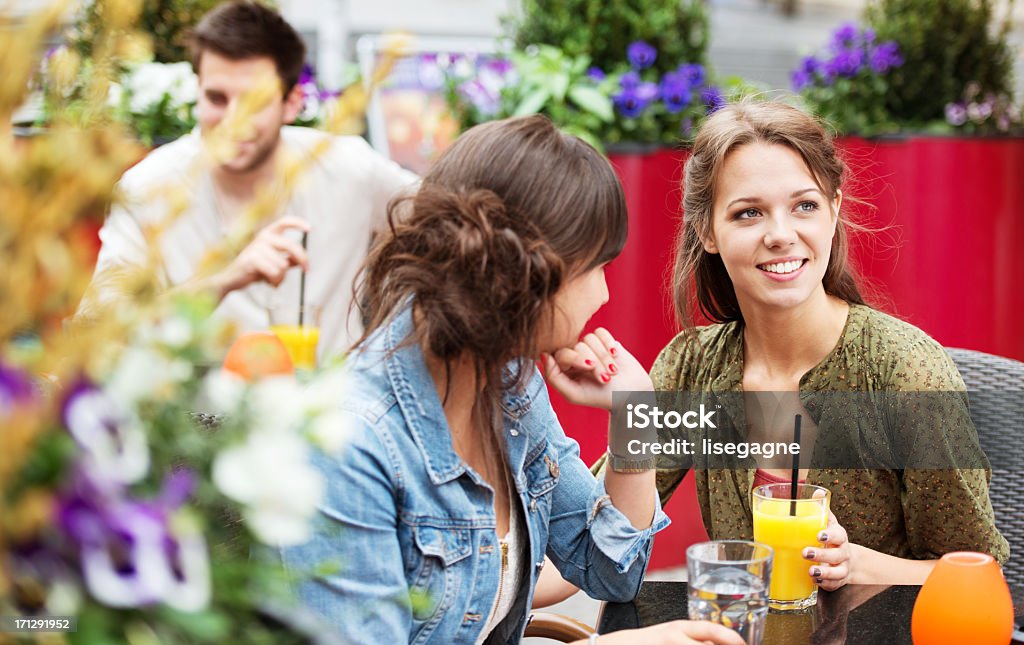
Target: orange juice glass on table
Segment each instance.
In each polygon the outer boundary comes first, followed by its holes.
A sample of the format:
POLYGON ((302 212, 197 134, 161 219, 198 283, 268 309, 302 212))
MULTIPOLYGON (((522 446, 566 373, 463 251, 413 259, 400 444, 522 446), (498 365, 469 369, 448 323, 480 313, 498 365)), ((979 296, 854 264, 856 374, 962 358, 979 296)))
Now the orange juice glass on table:
POLYGON ((305 370, 313 370, 316 366, 316 354, 320 332, 320 306, 307 305, 301 309, 301 318, 299 309, 271 310, 271 330, 282 342, 286 347, 296 369, 305 370))
POLYGON ((802 557, 803 550, 810 546, 822 546, 817 537, 828 525, 830 492, 822 487, 799 483, 795 500, 791 498, 791 486, 788 482, 755 487, 753 493, 753 514, 754 540, 772 547, 775 554, 769 594, 769 607, 776 611, 798 611, 814 606, 817 598, 817 586, 808 571, 813 564, 802 557))

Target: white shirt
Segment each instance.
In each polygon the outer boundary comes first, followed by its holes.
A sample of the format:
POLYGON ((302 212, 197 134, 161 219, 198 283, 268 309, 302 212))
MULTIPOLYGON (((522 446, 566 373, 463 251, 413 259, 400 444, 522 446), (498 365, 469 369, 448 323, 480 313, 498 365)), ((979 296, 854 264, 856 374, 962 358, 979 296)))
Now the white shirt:
POLYGON ((529 537, 519 500, 514 484, 506 476, 506 485, 510 503, 508 532, 504 538, 499 540, 499 548, 506 553, 501 562, 502 570, 499 580, 497 594, 485 625, 477 640, 475 645, 482 645, 491 633, 509 614, 512 609, 525 577, 524 564, 528 557, 529 537))
MULTIPOLYGON (((309 269, 305 286, 305 304, 322 306, 318 359, 344 352, 363 332, 358 312, 350 306, 355 278, 366 254, 372 234, 386 227, 386 206, 391 198, 416 182, 416 176, 376 153, 362 138, 353 136, 338 137, 312 129, 286 126, 281 129, 282 152, 290 156, 307 156, 318 142, 331 138, 329 150, 305 168, 278 216, 290 215, 305 219, 312 225, 308 238, 309 269)), ((160 256, 157 270, 163 287, 170 288, 191 280, 210 251, 220 245, 230 231, 218 210, 198 130, 156 150, 124 174, 119 184, 121 198, 113 207, 100 233, 102 243, 95 274, 112 268, 145 265, 149 250, 143 231, 164 220, 174 198, 188 197, 188 207, 158 241, 160 256)), ((226 295, 214 314, 232 320, 242 331, 265 329, 269 326, 269 307, 298 314, 301 268, 291 268, 278 289, 260 281, 226 295)))

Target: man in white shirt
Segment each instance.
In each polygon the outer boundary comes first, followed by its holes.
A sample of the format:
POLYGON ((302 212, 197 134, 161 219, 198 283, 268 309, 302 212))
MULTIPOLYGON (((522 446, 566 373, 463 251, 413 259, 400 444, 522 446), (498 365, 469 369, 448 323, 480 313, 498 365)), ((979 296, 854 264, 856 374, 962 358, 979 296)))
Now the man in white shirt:
POLYGON ((258 3, 241 0, 218 5, 196 28, 193 35, 193 61, 199 84, 196 131, 158 149, 125 173, 119 184, 120 195, 100 233, 102 242, 88 308, 109 303, 120 294, 112 277, 130 268, 146 265, 155 249, 158 278, 166 289, 208 290, 220 301, 215 314, 233 320, 241 330, 267 329, 271 308, 286 320, 291 312, 298 318, 301 270, 305 270, 304 305, 321 307, 319 357, 323 359, 346 350, 362 331, 359 315, 351 306, 353 284, 373 233, 385 227, 387 202, 415 182, 416 176, 374 152, 360 137, 338 137, 314 130, 288 126, 302 110, 303 96, 297 83, 306 50, 298 34, 278 13, 258 3), (200 266, 212 250, 223 244, 262 188, 282 184, 282 162, 305 158, 303 169, 286 204, 267 218, 249 244, 223 269, 212 275, 200 276, 200 266), (247 120, 242 138, 230 157, 204 164, 204 138, 269 78, 280 79, 281 93, 247 120), (155 241, 157 248, 152 250, 146 233, 165 223, 169 213, 178 213, 172 203, 184 195, 189 203, 155 241), (325 153, 314 156, 311 151, 327 139, 330 143, 325 153), (300 244, 302 232, 307 234, 307 249, 300 244))

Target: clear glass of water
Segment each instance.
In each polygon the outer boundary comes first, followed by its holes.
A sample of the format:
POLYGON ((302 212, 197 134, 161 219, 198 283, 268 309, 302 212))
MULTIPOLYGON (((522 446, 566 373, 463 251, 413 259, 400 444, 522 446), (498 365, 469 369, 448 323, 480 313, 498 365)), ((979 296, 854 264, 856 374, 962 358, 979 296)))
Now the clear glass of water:
POLYGON ((712 621, 737 631, 748 645, 760 645, 764 637, 766 619, 768 612, 768 596, 774 552, 768 545, 752 541, 724 540, 694 544, 687 549, 688 591, 688 613, 690 619, 712 621))

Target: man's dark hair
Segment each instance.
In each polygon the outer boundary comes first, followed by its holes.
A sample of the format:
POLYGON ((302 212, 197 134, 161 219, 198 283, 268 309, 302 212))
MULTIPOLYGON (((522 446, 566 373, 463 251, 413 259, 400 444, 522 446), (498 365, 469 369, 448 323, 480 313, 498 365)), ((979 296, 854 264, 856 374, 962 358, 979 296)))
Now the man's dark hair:
POLYGON ((305 45, 296 30, 276 11, 254 0, 232 0, 218 6, 205 16, 195 28, 190 39, 190 45, 193 69, 198 73, 201 56, 207 50, 232 60, 239 60, 260 57, 269 57, 274 61, 278 75, 282 82, 282 90, 285 95, 296 85, 300 76, 305 56, 305 45))

